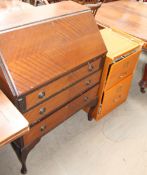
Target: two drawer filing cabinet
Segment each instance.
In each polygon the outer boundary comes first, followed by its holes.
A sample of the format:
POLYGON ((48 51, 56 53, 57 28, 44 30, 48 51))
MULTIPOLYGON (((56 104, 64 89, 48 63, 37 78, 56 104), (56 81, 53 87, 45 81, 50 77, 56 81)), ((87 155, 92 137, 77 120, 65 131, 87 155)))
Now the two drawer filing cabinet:
POLYGON ((141 51, 141 45, 136 41, 122 34, 116 32, 108 28, 100 30, 108 51, 107 54, 102 77, 98 94, 99 98, 98 104, 97 105, 92 115, 97 120, 98 120, 110 112, 127 99, 134 71, 141 51))

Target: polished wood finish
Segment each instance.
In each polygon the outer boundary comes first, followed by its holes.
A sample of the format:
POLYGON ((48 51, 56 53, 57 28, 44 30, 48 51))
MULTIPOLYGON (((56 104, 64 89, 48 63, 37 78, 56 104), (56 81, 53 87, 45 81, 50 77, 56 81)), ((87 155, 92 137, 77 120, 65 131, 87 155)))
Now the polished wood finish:
POLYGON ((61 92, 63 93, 59 93, 51 98, 47 99, 47 100, 36 107, 30 110, 26 113, 24 115, 27 120, 31 123, 35 122, 49 113, 55 110, 64 104, 65 104, 70 101, 76 97, 77 97, 82 93, 89 89, 89 88, 93 86, 100 81, 101 73, 103 71, 99 71, 99 72, 100 73, 96 72, 90 76, 86 78, 85 78, 79 82, 66 89, 61 92))
POLYGON ((131 55, 129 56, 128 56, 121 61, 115 63, 111 68, 109 72, 109 74, 107 78, 107 83, 105 87, 106 90, 110 88, 115 84, 122 80, 128 76, 133 73, 137 63, 140 53, 140 50, 139 52, 135 52, 135 50, 133 54, 133 52, 129 53, 131 55))
POLYGON ((103 61, 102 57, 91 62, 89 62, 84 65, 80 68, 77 69, 66 75, 62 77, 57 79, 57 80, 50 83, 44 86, 43 87, 36 90, 26 96, 26 101, 27 107, 26 105, 27 110, 37 104, 41 102, 47 98, 51 97, 50 96, 55 94, 58 93, 66 88, 71 86, 72 84, 81 80, 85 77, 98 70, 101 69, 101 65, 103 62, 103 61), (40 97, 38 96, 42 93, 44 93, 44 96, 40 97))
MULTIPOLYGON (((111 29, 107 29, 105 30, 101 30, 101 33, 105 42, 106 45, 109 50, 108 49, 106 64, 108 65, 114 63, 112 62, 116 62, 116 63, 112 65, 110 70, 108 71, 110 72, 105 75, 107 77, 107 81, 105 85, 105 90, 109 89, 110 88, 117 83, 122 80, 126 77, 130 75, 134 70, 136 66, 141 49, 139 46, 138 42, 139 42, 136 38, 132 37, 129 36, 129 40, 124 33, 113 32, 111 29), (138 49, 138 47, 139 48, 139 52, 138 49), (113 40, 113 45, 112 43, 113 40)), ((107 72, 109 68, 107 66, 106 71, 107 72)), ((142 44, 141 40, 140 43, 142 44)))
POLYGON ((117 107, 119 105, 125 101, 127 99, 129 91, 132 78, 132 75, 129 76, 114 86, 108 90, 104 92, 103 96, 103 100, 102 104, 103 104, 102 106, 100 115, 103 116, 107 114, 117 107))
POLYGON ((0 41, 1 39, 0 47, 1 53, 7 63, 8 70, 10 71, 14 89, 17 96, 25 95, 24 94, 38 87, 49 80, 53 80, 53 78, 57 77, 78 66, 79 65, 83 64, 91 58, 95 58, 99 55, 104 54, 105 50, 104 45, 101 45, 102 40, 97 28, 94 20, 90 12, 84 13, 71 16, 62 19, 36 25, 29 27, 0 34, 0 41), (90 28, 91 27, 87 28, 87 26, 95 26, 90 28), (15 40, 11 39, 15 36, 15 40), (62 44, 64 39, 64 45, 62 44), (36 36, 41 36, 39 37, 33 37, 36 36))
POLYGON ((107 57, 106 62, 106 71, 105 90, 107 90, 134 72, 136 66, 141 50, 140 44, 137 43, 139 42, 134 41, 134 39, 133 37, 128 39, 125 35, 122 35, 122 33, 118 33, 109 29, 105 29, 101 30, 101 32, 102 35, 106 45, 108 49, 107 57), (113 45, 112 43, 113 40, 113 45))
MULTIPOLYGON (((1 23, 0 27, 0 31, 3 31, 15 28, 21 27, 21 26, 23 27, 29 24, 31 25, 32 23, 37 22, 42 22, 44 21, 53 19, 64 16, 72 15, 79 12, 83 11, 84 12, 90 9, 88 9, 88 8, 75 3, 71 1, 68 2, 64 1, 59 3, 47 5, 48 6, 43 6, 35 7, 26 3, 20 3, 20 9, 18 5, 18 8, 14 6, 16 10, 14 10, 12 4, 10 3, 8 7, 9 7, 9 10, 12 6, 12 10, 5 14, 6 13, 2 13, 4 11, 1 11, 1 15, 0 23, 1 23), (19 18, 16 18, 16 16, 19 16, 19 18), (32 13, 33 10, 33 15, 32 13)), ((1 4, 4 4, 4 2, 1 2, 1 4)))
POLYGON ((22 165, 21 173, 27 173, 26 160, 29 153, 42 136, 68 118, 79 110, 88 105, 90 107, 90 111, 88 114, 88 119, 92 120, 92 112, 98 101, 98 97, 97 95, 106 53, 106 48, 93 16, 88 8, 73 2, 66 2, 68 1, 59 3, 35 8, 33 7, 28 8, 22 12, 18 10, 4 16, 5 20, 0 19, 1 24, 0 27, 0 70, 2 73, 0 80, 3 82, 2 89, 28 120, 30 124, 31 131, 26 135, 14 141, 12 145, 22 165))
MULTIPOLYGON (((118 29, 112 29, 115 31, 118 33, 119 33, 124 36, 134 41, 139 44, 142 48, 142 49, 146 55, 147 52, 147 42, 145 42, 142 40, 138 38, 134 37, 133 37, 130 35, 125 33, 125 32, 117 30, 118 29)), ((140 89, 142 93, 145 93, 146 83, 147 85, 146 80, 144 77, 147 73, 147 69, 145 69, 146 64, 144 64, 143 68, 143 72, 142 79, 139 83, 140 89)))
POLYGON ((11 142, 25 134, 25 133, 29 131, 29 125, 27 121, 23 116, 10 101, 3 93, 4 92, 0 91, 0 147, 1 147, 6 144, 11 142))
POLYGON ((106 26, 112 28, 119 29, 117 30, 123 31, 132 35, 145 41, 147 41, 147 30, 146 32, 147 26, 147 12, 146 14, 147 9, 146 4, 137 2, 135 1, 114 1, 116 2, 105 3, 100 9, 95 18, 96 18, 97 23, 100 25, 106 26))
POLYGON ((93 100, 96 98, 98 89, 98 86, 95 86, 95 87, 85 93, 69 103, 59 110, 51 115, 47 118, 33 127, 32 128, 29 133, 24 136, 24 144, 27 145, 34 141, 35 139, 40 137, 49 131, 54 128, 66 119, 68 118, 74 113, 80 109, 87 105, 93 100))
POLYGON ((28 155, 31 149, 32 150, 40 140, 40 139, 41 138, 37 139, 33 142, 31 144, 27 145, 24 147, 22 147, 15 142, 13 142, 11 143, 12 147, 14 150, 18 158, 22 165, 21 172, 22 174, 26 174, 27 172, 26 162, 28 155))
POLYGON ((133 75, 141 50, 140 44, 133 40, 133 37, 128 39, 126 36, 115 32, 110 29, 107 29, 109 28, 101 30, 101 33, 107 48, 109 50, 108 51, 104 67, 101 81, 100 86, 98 93, 98 97, 99 97, 98 103, 93 112, 92 115, 97 120, 101 119, 104 116, 112 110, 116 108, 116 107, 127 99, 129 89, 130 85, 133 75))
MULTIPOLYGON (((96 16, 96 20, 99 26, 106 26, 118 31, 122 31, 129 34, 141 39, 142 40, 144 41, 144 49, 147 50, 147 46, 146 48, 147 42, 147 8, 145 3, 141 3, 133 1, 117 1, 119 2, 114 2, 106 4, 105 3, 99 11, 99 12, 96 16)), ((144 88, 145 88, 146 81, 141 81, 145 78, 143 78, 147 73, 145 72, 144 71, 142 79, 139 84, 142 92, 145 92, 144 88)))

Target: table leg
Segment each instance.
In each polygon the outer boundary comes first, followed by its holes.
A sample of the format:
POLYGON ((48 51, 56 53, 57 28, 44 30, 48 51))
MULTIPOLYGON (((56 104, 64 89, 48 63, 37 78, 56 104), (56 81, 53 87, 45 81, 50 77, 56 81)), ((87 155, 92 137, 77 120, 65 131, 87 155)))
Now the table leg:
POLYGON ((144 72, 143 75, 142 79, 139 83, 141 92, 144 93, 145 93, 145 88, 147 88, 147 64, 145 64, 144 72))

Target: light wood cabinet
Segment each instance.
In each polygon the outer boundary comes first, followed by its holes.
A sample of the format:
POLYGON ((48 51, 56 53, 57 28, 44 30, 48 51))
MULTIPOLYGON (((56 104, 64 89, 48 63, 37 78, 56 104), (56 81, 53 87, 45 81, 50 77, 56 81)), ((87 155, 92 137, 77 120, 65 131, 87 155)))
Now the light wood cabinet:
POLYGON ((110 112, 127 99, 132 79, 135 68, 141 51, 141 47, 139 43, 131 38, 111 30, 112 29, 105 29, 101 30, 101 33, 104 41, 108 50, 106 59, 103 72, 99 90, 98 94, 99 98, 98 104, 95 109, 93 113, 93 117, 97 120, 98 120, 110 112))
POLYGON ((103 98, 101 110, 100 112, 103 116, 111 111, 119 105, 125 101, 128 95, 129 91, 132 78, 132 73, 131 75, 124 79, 108 90, 104 91, 103 96, 103 98))

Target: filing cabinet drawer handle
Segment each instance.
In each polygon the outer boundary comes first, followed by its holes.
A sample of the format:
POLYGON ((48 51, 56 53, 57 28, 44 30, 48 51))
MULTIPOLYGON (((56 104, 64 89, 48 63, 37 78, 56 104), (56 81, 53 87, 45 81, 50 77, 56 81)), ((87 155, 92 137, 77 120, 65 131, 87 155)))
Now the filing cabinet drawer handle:
POLYGON ((46 127, 46 125, 44 125, 40 127, 40 131, 43 132, 45 131, 46 127))
POLYGON ((124 73, 123 73, 118 77, 123 78, 127 75, 127 72, 126 72, 124 73))
POLYGON ((88 63, 88 68, 89 72, 93 71, 94 67, 91 63, 88 63))
POLYGON ((42 108, 41 108, 39 112, 41 115, 45 113, 46 112, 46 108, 44 107, 42 108))
POLYGON ((119 101, 120 100, 122 96, 120 95, 113 100, 114 103, 119 101))
POLYGON ((115 103, 119 101, 118 100, 120 99, 116 98, 112 101, 115 103))
POLYGON ((87 102, 89 98, 86 96, 84 98, 85 103, 86 102, 87 102))
POLYGON ((38 94, 38 98, 41 99, 45 97, 45 92, 41 92, 38 94))

